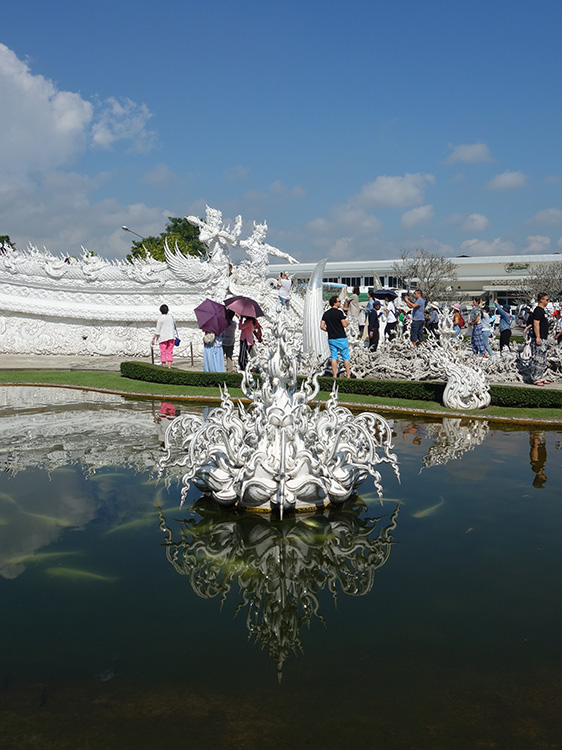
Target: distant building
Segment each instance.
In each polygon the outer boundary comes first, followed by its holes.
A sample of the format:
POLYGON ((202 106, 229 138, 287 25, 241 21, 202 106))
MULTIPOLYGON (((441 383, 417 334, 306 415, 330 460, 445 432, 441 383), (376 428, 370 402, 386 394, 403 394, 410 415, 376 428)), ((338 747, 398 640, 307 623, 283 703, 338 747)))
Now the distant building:
MULTIPOLYGON (((475 257, 463 256, 448 258, 455 264, 457 279, 453 286, 455 294, 459 301, 468 300, 475 296, 480 296, 486 299, 497 299, 502 303, 515 303, 513 291, 528 274, 531 268, 546 264, 562 263, 562 254, 550 254, 509 256, 475 257)), ((326 263, 324 282, 345 285, 349 287, 357 285, 364 291, 371 287, 378 287, 400 289, 400 280, 396 277, 394 266, 400 263, 400 259, 344 261, 330 261, 326 263)), ((273 264, 269 266, 269 274, 277 276, 281 270, 288 270, 295 283, 308 281, 317 263, 302 263, 291 267, 286 264, 273 264)))

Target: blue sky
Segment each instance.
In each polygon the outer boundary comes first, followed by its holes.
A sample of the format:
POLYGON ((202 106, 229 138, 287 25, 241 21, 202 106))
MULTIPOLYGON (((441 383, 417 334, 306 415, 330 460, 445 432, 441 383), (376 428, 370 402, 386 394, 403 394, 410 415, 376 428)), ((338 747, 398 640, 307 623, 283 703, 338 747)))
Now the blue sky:
POLYGON ((560 0, 495 0, 468 2, 410 0, 262 2, 118 0, 81 4, 64 0, 7 2, 0 9, 0 234, 9 234, 20 248, 30 242, 55 252, 78 253, 81 245, 108 257, 124 257, 131 244, 122 224, 145 236, 162 232, 168 215, 204 214, 205 204, 221 209, 227 221, 242 213, 247 232, 252 219, 269 222, 268 241, 302 260, 397 257, 402 249, 424 248, 450 255, 504 255, 562 251, 562 69, 559 34, 562 21, 560 0))

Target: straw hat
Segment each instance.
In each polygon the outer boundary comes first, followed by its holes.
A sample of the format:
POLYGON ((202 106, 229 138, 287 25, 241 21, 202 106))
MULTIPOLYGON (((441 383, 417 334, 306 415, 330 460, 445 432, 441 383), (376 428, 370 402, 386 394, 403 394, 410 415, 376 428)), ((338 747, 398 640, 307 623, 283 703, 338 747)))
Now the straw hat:
POLYGON ((431 308, 438 310, 439 308, 439 307, 438 303, 434 302, 431 302, 430 305, 431 308))

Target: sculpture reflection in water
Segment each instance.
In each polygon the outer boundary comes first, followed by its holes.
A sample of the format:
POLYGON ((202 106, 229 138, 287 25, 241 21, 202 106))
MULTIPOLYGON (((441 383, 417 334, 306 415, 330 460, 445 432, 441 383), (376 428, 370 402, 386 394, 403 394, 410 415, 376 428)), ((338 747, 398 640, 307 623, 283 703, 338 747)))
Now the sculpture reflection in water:
POLYGON ((435 439, 423 459, 421 471, 426 468, 445 464, 452 460, 459 460, 465 452, 473 450, 477 446, 484 442, 489 432, 489 423, 483 420, 456 418, 444 418, 438 423, 425 425, 425 433, 435 439))
POLYGON ((318 593, 326 588, 336 600, 338 590, 350 596, 364 596, 372 590, 376 571, 387 562, 394 542, 392 532, 396 529, 399 504, 390 516, 374 518, 364 516, 364 504, 350 502, 341 510, 335 509, 281 520, 259 514, 220 511, 210 499, 201 498, 194 507, 200 517, 179 521, 179 540, 174 538, 174 533, 159 508, 160 529, 164 532, 167 559, 179 574, 189 577, 192 588, 198 596, 209 599, 220 596, 223 603, 230 594, 239 593, 240 601, 236 613, 245 610, 249 637, 263 648, 267 647, 281 677, 283 665, 290 653, 302 652, 300 629, 316 617, 323 622, 318 593))

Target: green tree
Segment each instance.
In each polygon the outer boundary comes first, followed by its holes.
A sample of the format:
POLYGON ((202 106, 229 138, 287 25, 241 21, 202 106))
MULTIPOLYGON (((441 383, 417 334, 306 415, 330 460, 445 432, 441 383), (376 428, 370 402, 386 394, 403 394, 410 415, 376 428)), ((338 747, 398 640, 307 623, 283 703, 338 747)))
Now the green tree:
POLYGON ((149 255, 160 261, 165 261, 164 243, 166 239, 169 247, 173 252, 176 242, 181 254, 201 256, 206 253, 206 247, 199 239, 199 230, 188 222, 186 218, 170 217, 166 225, 165 231, 158 236, 150 236, 132 243, 132 250, 127 256, 127 260, 131 262, 135 259, 145 258, 149 255))
POLYGON ((4 246, 5 245, 9 246, 13 249, 15 249, 16 248, 15 243, 12 242, 9 235, 0 235, 0 247, 4 246))

